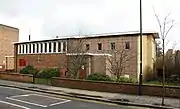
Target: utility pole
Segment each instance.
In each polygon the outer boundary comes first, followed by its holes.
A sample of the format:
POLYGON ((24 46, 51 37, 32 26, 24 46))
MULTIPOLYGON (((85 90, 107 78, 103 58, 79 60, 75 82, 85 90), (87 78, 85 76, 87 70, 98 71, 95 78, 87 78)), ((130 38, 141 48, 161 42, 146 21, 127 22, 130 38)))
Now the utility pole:
POLYGON ((142 0, 140 0, 140 67, 139 80, 139 95, 142 95, 142 0))
POLYGON ((163 85, 162 83, 163 87, 162 100, 162 105, 164 105, 164 101, 165 91, 165 56, 164 51, 165 47, 164 42, 165 40, 164 35, 162 40, 163 42, 163 46, 162 44, 163 48, 163 85))

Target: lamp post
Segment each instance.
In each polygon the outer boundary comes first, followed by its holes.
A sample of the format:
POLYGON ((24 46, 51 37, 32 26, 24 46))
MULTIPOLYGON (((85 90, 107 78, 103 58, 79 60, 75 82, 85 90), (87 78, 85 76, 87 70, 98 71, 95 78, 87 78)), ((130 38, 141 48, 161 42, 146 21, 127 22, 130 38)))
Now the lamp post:
POLYGON ((139 80, 139 95, 143 94, 142 93, 142 0, 140 0, 140 67, 139 80))

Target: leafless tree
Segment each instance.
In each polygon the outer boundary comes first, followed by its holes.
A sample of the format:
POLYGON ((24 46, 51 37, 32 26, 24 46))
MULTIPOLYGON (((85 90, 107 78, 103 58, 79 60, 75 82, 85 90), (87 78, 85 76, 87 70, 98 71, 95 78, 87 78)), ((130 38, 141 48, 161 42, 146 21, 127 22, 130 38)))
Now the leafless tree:
POLYGON ((84 46, 85 46, 86 38, 83 37, 83 39, 79 34, 78 38, 70 38, 68 41, 68 64, 67 62, 68 66, 68 72, 69 76, 75 78, 73 79, 77 79, 79 76, 79 72, 82 68, 83 67, 87 65, 87 58, 85 53, 87 52, 87 51, 84 46))
POLYGON ((169 20, 170 13, 166 16, 165 16, 163 21, 160 21, 159 17, 154 10, 155 14, 155 16, 157 20, 159 26, 160 34, 162 42, 162 50, 163 54, 162 52, 163 58, 163 63, 162 61, 163 71, 163 80, 162 85, 163 85, 162 100, 162 105, 164 105, 164 101, 165 89, 165 52, 164 54, 165 50, 165 42, 168 35, 168 34, 171 30, 175 24, 175 21, 173 20, 169 20))
POLYGON ((116 76, 116 80, 117 82, 124 72, 126 67, 127 68, 129 66, 128 61, 129 61, 134 57, 132 53, 131 54, 130 49, 125 49, 124 46, 119 49, 117 50, 112 50, 111 53, 113 55, 107 58, 108 60, 109 65, 110 63, 110 67, 107 69, 111 72, 110 73, 116 76))

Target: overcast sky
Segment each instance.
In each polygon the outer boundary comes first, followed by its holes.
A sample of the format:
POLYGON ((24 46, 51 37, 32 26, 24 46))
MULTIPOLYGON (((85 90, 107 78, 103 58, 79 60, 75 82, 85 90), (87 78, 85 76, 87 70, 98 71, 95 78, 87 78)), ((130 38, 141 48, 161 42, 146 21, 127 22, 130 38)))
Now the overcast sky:
MULTIPOLYGON (((139 30, 139 0, 0 0, 0 23, 16 27, 20 29, 20 41, 27 41, 29 32, 30 31, 32 36, 32 40, 39 40, 47 38, 51 38, 57 36, 64 36, 78 34, 79 30, 84 34, 89 34, 114 32, 135 31, 139 30)), ((179 34, 180 26, 179 21, 180 23, 180 15, 178 11, 180 10, 180 0, 142 0, 143 4, 143 30, 150 31, 149 30, 158 31, 158 27, 156 19, 154 15, 153 6, 157 14, 162 18, 170 12, 172 13, 170 17, 176 21, 176 25, 170 33, 168 37, 171 43, 175 42, 180 40, 179 34)))

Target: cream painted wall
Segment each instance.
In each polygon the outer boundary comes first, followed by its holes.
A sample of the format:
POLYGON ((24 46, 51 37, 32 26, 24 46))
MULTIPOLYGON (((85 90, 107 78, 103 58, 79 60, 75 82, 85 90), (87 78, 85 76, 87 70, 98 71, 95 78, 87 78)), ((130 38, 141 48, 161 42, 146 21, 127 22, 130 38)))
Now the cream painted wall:
MULTIPOLYGON (((147 36, 149 35, 143 35, 143 39, 142 42, 143 48, 142 46, 143 50, 142 52, 143 58, 142 56, 143 71, 143 75, 145 75, 145 72, 144 71, 146 66, 151 66, 149 67, 153 68, 153 59, 155 56, 156 49, 155 46, 155 42, 153 36, 151 35, 147 36)), ((138 73, 137 71, 138 76, 137 74, 137 78, 139 81, 140 66, 140 42, 139 44, 140 40, 140 36, 138 36, 138 47, 136 48, 138 48, 137 52, 138 51, 137 59, 138 59, 137 63, 138 63, 137 67, 138 71, 137 69, 138 73)))
POLYGON ((8 58, 7 65, 6 64, 6 60, 5 56, 9 56, 13 57, 14 55, 14 47, 13 42, 17 42, 19 38, 19 30, 17 29, 12 28, 7 26, 1 25, 0 26, 0 65, 9 67, 6 69, 15 69, 13 68, 14 66, 14 58, 8 58))

